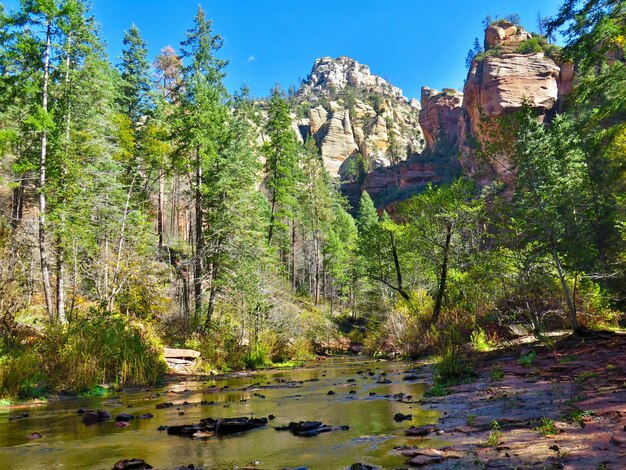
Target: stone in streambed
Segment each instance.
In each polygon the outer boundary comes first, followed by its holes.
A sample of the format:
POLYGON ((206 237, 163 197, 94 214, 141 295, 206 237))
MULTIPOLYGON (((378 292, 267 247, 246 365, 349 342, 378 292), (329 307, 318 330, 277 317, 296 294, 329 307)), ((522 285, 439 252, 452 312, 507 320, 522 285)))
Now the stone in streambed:
POLYGON ((94 423, 110 420, 112 417, 110 413, 103 410, 99 410, 95 412, 90 411, 86 412, 82 415, 82 420, 84 424, 96 424, 94 423))
POLYGON ((124 413, 116 416, 115 421, 118 422, 127 422, 133 420, 134 420, 134 416, 129 414, 124 413))
POLYGON ((427 466, 439 463, 445 460, 445 453, 436 449, 423 449, 417 451, 415 456, 408 462, 410 465, 419 466, 427 466))
POLYGON ((435 425, 424 425, 426 426, 412 427, 405 431, 405 436, 413 436, 422 437, 430 434, 438 430, 435 425))
POLYGON ((134 459, 119 460, 114 466, 112 470, 146 470, 153 469, 153 467, 141 459, 133 458, 134 459))
POLYGON ((29 417, 29 413, 22 413, 20 414, 9 416, 9 421, 14 421, 22 419, 29 417))
POLYGON ((396 413, 394 416, 394 421, 399 422, 406 420, 412 420, 412 414, 408 414, 396 413))
POLYGON ((27 439, 29 439, 33 440, 42 438, 42 434, 38 433, 39 432, 35 432, 27 436, 27 439))

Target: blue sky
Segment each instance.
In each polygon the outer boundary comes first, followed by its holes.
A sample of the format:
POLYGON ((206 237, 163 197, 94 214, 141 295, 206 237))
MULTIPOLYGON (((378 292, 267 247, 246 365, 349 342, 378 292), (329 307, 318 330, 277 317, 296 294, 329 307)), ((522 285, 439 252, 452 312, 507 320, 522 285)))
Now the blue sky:
MULTIPOLYGON (((481 22, 486 15, 497 16, 520 13, 523 25, 530 31, 537 30, 537 13, 546 16, 555 14, 563 0, 491 0, 485 1, 455 0, 319 0, 312 2, 276 0, 92 0, 93 11, 100 23, 112 59, 115 63, 120 54, 123 31, 134 22, 141 30, 153 58, 167 44, 177 49, 186 29, 190 28, 199 3, 214 22, 214 31, 224 36, 225 44, 220 55, 230 60, 226 84, 232 92, 246 82, 254 96, 265 96, 276 82, 285 88, 308 75, 315 59, 324 56, 336 57, 346 55, 370 66, 371 71, 403 89, 407 97, 419 97, 421 86, 461 88, 465 77, 465 57, 476 36, 482 40, 481 22)), ((18 0, 0 1, 11 8, 18 0)))

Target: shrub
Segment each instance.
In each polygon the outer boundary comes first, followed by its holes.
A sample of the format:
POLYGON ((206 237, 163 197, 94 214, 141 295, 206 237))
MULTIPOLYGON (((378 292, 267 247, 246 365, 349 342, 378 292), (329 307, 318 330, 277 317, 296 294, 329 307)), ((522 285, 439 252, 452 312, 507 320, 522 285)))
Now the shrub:
POLYGON ((8 354, 0 356, 0 396, 14 398, 31 398, 40 395, 41 389, 36 386, 40 381, 41 377, 40 370, 40 362, 37 356, 31 351, 26 351, 14 350, 8 354))
POLYGON ((436 370, 435 381, 442 383, 458 383, 466 381, 474 376, 473 369, 468 357, 467 352, 466 339, 469 335, 471 328, 462 312, 451 311, 446 313, 439 323, 439 325, 446 325, 444 329, 439 328, 439 337, 437 349, 440 358, 436 366, 436 370))
POLYGON ((488 437, 487 442, 484 444, 489 447, 493 447, 497 445, 502 437, 502 432, 500 431, 500 427, 499 423, 494 419, 491 424, 491 430, 488 437))
POLYGON ((492 381, 500 381, 504 378, 504 374, 505 376, 503 369, 499 366, 497 366, 492 369, 490 376, 492 381))
POLYGON ((488 339, 486 334, 484 330, 477 326, 477 329, 473 331, 470 337, 470 340, 474 349, 482 352, 489 351, 494 346, 493 342, 488 339))
POLYGON ((559 432, 555 425, 553 420, 544 417, 540 419, 540 424, 536 429, 541 435, 545 437, 558 434, 559 432))
POLYGON ((537 354, 533 351, 531 351, 526 354, 521 356, 518 360, 519 364, 525 367, 531 367, 534 360, 537 354))
POLYGON ((45 379, 53 390, 77 392, 88 390, 97 384, 111 382, 119 386, 137 386, 153 384, 161 379, 166 370, 166 365, 162 356, 162 345, 150 326, 127 318, 119 314, 109 314, 92 309, 87 317, 78 319, 66 327, 60 326, 50 326, 37 349, 41 359, 42 369, 45 379))
POLYGON ((527 40, 520 43, 519 44, 516 49, 516 52, 523 54, 529 54, 542 52, 544 50, 541 41, 542 38, 538 37, 533 37, 527 40))

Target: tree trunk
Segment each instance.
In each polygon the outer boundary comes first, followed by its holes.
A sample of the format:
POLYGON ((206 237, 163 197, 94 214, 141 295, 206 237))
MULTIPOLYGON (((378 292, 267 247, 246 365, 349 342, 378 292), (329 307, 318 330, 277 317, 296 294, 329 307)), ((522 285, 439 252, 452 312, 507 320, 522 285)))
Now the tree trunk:
POLYGON ((446 239, 444 249, 444 253, 440 276, 440 281, 433 313, 432 324, 436 324, 439 318, 441 312, 446 285, 447 276, 449 259, 449 254, 451 242, 452 230, 452 224, 448 222, 446 229, 446 239))
POLYGON ((163 166, 163 161, 161 161, 161 165, 159 169, 159 181, 158 200, 157 219, 158 245, 161 250, 163 247, 164 216, 164 208, 165 204, 164 200, 165 194, 164 195, 165 185, 165 178, 163 166))
POLYGON ((21 222, 23 215, 24 193, 24 186, 25 188, 24 178, 20 177, 20 181, 18 186, 14 188, 13 192, 11 214, 11 226, 14 230, 18 227, 21 222))
POLYGON ((294 220, 292 220, 292 225, 291 248, 291 282, 292 288, 295 292, 296 286, 296 255, 295 251, 296 243, 296 225, 294 220))
POLYGON ((315 266, 314 289, 314 298, 316 307, 320 301, 320 286, 321 282, 320 278, 321 274, 321 262, 319 250, 319 239, 316 233, 314 237, 314 260, 315 266))
POLYGON ((395 237, 393 233, 389 232, 390 236, 392 251, 396 273, 398 286, 397 290, 404 299, 408 301, 410 300, 410 296, 404 291, 403 287, 403 283, 400 264, 396 246, 395 241, 395 237))
POLYGON ((211 285, 209 295, 209 300, 207 310, 207 316, 205 320, 205 324, 204 329, 207 333, 210 329, 211 323, 215 309, 217 289, 215 282, 217 278, 219 266, 219 263, 215 262, 211 270, 210 278, 211 285))
MULTIPOLYGON (((38 188, 39 192, 38 239, 43 288, 47 311, 50 321, 54 322, 54 310, 50 277, 48 250, 46 244, 47 234, 46 217, 47 213, 46 186, 46 168, 47 146, 47 130, 44 128, 42 132, 41 141, 41 147, 38 188)), ((52 25, 48 20, 46 36, 46 45, 44 53, 44 72, 42 92, 42 108, 45 113, 48 109, 48 88, 49 78, 52 25)))
POLYGON ((195 245, 194 268, 194 313, 195 317, 194 322, 198 322, 201 316, 202 312, 203 295, 202 288, 203 266, 202 260, 203 252, 203 216, 201 187, 202 181, 202 174, 200 153, 200 149, 196 149, 196 170, 195 193, 195 245))
POLYGON ((57 240, 57 262, 56 285, 57 294, 56 298, 57 308, 57 320, 62 323, 67 323, 65 308, 65 251, 59 236, 57 240))
POLYGON ((556 248, 553 245, 552 250, 552 255, 558 274, 561 284, 562 289, 566 302, 568 313, 569 322, 573 332, 576 333, 579 329, 579 325, 577 319, 577 315, 575 303, 569 288, 556 248))
MULTIPOLYGON (((57 319, 62 323, 67 323, 65 308, 65 251, 61 235, 63 231, 65 220, 64 207, 61 211, 59 233, 57 236, 56 252, 57 260, 56 287, 57 293, 56 299, 57 303, 57 319)), ((70 57, 71 43, 71 32, 68 38, 68 51, 66 56, 65 65, 66 69, 65 78, 67 106, 66 125, 65 132, 64 153, 65 161, 62 162, 61 175, 61 205, 65 204, 65 188, 67 172, 67 163, 70 157, 71 119, 71 98, 70 69, 71 61, 70 57)))

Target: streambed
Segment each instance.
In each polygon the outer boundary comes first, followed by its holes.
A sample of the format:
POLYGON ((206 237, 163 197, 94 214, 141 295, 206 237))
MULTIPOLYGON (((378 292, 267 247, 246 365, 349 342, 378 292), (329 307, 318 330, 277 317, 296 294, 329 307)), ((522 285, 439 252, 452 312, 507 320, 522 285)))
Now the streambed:
POLYGON ((157 388, 125 391, 113 397, 52 401, 41 406, 0 411, 0 469, 111 469, 119 459, 140 458, 158 469, 171 469, 190 464, 207 469, 247 467, 270 469, 306 467, 312 469, 344 469, 356 462, 387 468, 402 466, 407 459, 390 454, 393 448, 402 445, 438 445, 436 441, 404 437, 404 430, 409 427, 437 422, 438 412, 421 409, 417 402, 428 386, 418 380, 405 380, 412 366, 408 363, 356 358, 332 358, 297 370, 263 372, 250 375, 182 381, 157 388), (194 439, 170 435, 158 427, 198 423, 202 418, 264 417, 275 416, 266 426, 243 434, 205 439, 194 439), (288 432, 277 432, 274 428, 287 425, 291 422, 311 420, 334 426, 349 426, 349 430, 337 430, 310 437, 300 437, 288 432), (115 419, 87 426, 76 412, 80 407, 108 410, 114 416, 124 413, 136 416, 126 427, 116 427, 115 419), (412 414, 412 421, 395 422, 395 413, 412 414), (9 416, 30 413, 26 418, 9 422, 9 416), (33 432, 42 434, 40 439, 28 439, 33 432), (172 403, 170 407, 157 409, 157 404, 172 403), (150 419, 137 419, 144 414, 155 415, 150 419))

